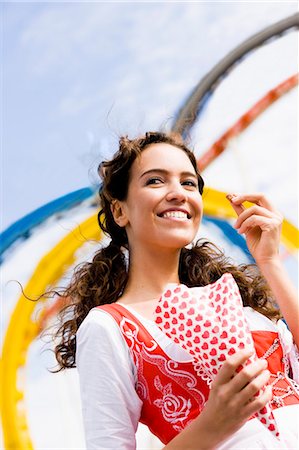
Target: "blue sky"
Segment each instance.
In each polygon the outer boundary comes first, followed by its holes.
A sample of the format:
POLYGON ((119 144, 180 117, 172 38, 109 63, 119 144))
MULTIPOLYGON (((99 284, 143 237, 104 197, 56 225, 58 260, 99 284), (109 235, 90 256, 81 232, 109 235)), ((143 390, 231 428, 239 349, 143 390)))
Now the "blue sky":
MULTIPOLYGON (((178 108, 194 86, 209 69, 239 43, 264 27, 297 11, 297 2, 63 2, 2 2, 3 72, 2 94, 3 98, 2 143, 2 186, 3 206, 2 229, 46 202, 79 188, 95 183, 95 171, 97 164, 102 157, 115 151, 119 134, 135 135, 149 129, 156 129, 171 121, 178 108)), ((282 59, 278 65, 285 66, 282 59)))

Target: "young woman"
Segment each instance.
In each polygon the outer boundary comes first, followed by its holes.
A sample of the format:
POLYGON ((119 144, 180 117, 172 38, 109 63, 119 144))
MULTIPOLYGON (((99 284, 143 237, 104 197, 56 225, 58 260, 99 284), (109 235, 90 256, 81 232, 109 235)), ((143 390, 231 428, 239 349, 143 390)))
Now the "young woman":
POLYGON ((198 171, 194 155, 177 136, 160 133, 148 133, 137 139, 120 138, 119 150, 112 160, 102 163, 99 170, 101 176, 99 226, 111 239, 109 245, 99 250, 92 260, 77 269, 72 282, 65 293, 72 302, 63 312, 64 321, 58 332, 60 341, 55 350, 60 369, 77 366, 79 372, 87 449, 136 449, 135 433, 140 420, 165 444, 164 449, 278 449, 297 448, 298 392, 291 378, 297 372, 295 349, 291 335, 298 346, 298 305, 295 292, 279 259, 278 251, 282 218, 261 194, 230 196, 230 202, 238 216, 235 226, 239 232, 245 235, 248 247, 259 269, 252 266, 235 267, 209 242, 200 242, 190 246, 197 233, 203 214, 202 192, 204 183, 198 171), (211 386, 196 375, 192 358, 189 353, 163 333, 153 319, 157 303, 169 283, 184 284, 189 288, 213 284, 225 273, 231 273, 239 287, 245 312, 260 360, 245 365, 252 353, 245 349, 227 358, 211 386), (253 415, 268 403, 272 405, 281 436, 279 442, 253 415), (241 204, 247 200, 254 205, 246 209, 241 204), (290 329, 280 319, 282 313, 290 329), (241 364, 247 366, 241 371, 237 370, 241 364))

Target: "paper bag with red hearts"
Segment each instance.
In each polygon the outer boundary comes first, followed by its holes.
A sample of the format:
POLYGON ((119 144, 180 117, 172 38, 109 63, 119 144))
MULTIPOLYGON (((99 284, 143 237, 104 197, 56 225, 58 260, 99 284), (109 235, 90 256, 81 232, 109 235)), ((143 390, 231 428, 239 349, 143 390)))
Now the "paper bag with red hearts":
MULTIPOLYGON (((244 348, 254 350, 254 343, 244 314, 241 296, 237 285, 232 275, 227 272, 216 282, 203 287, 189 288, 183 284, 177 285, 170 285, 161 297, 155 311, 155 321, 161 330, 188 352, 193 357, 194 367, 200 377, 204 379, 210 384, 213 380, 227 357, 244 348)), ((256 416, 266 428, 278 438, 279 434, 271 407, 268 403, 263 409, 256 413, 256 416)), ((254 361, 257 357, 255 352, 249 361, 254 361)))

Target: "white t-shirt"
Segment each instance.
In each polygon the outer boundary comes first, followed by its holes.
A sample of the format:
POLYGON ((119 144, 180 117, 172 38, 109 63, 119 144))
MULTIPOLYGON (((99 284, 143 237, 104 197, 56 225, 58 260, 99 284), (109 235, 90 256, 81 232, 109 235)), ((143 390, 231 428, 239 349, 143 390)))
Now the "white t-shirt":
MULTIPOLYGON (((106 312, 100 309, 92 309, 82 323, 77 333, 77 346, 76 361, 79 373, 82 408, 87 449, 136 450, 136 440, 135 436, 142 407, 142 402, 138 396, 135 389, 137 378, 136 370, 128 347, 115 320, 106 312)), ((242 428, 223 444, 219 446, 219 450, 263 449, 267 450, 278 449, 298 450, 299 404, 276 409, 274 413, 281 433, 281 442, 277 441, 260 423, 257 419, 253 419, 246 423, 242 428)), ((177 344, 173 343, 158 327, 153 321, 144 318, 128 306, 124 306, 144 325, 166 354, 174 360, 183 362, 190 361, 190 355, 177 344)), ((278 331, 285 340, 290 340, 289 333, 282 321, 277 325, 267 318, 247 306, 245 311, 251 330, 259 330, 278 331)))

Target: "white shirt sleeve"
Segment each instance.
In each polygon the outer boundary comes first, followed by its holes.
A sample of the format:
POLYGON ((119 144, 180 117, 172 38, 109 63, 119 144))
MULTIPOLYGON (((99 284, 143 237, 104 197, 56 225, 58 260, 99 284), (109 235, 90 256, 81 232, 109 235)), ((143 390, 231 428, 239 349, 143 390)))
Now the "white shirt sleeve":
POLYGON ((135 367, 132 360, 129 349, 114 319, 104 311, 93 309, 83 321, 77 332, 77 339, 76 362, 79 375, 82 409, 86 443, 88 450, 94 449, 101 450, 107 449, 118 450, 136 450, 135 436, 141 411, 142 403, 135 390, 135 367))

